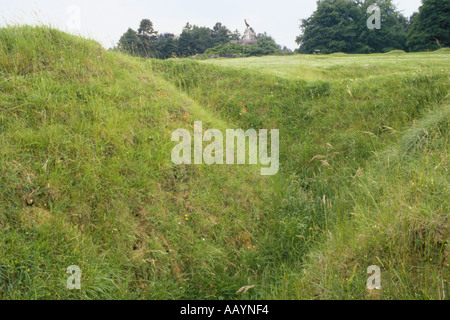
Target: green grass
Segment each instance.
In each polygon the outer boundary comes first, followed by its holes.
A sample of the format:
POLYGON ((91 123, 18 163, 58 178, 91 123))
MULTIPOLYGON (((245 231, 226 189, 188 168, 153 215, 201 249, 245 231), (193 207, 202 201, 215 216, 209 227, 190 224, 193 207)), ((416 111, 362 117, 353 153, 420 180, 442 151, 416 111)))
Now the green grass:
POLYGON ((98 44, 45 27, 7 27, 0 30, 0 299, 439 299, 448 298, 449 202, 448 145, 449 134, 448 67, 450 56, 447 50, 417 54, 393 53, 376 55, 289 56, 206 61, 174 60, 145 60, 103 50, 98 44), (206 128, 276 128, 280 130, 280 173, 273 177, 261 177, 256 166, 174 166, 171 161, 171 133, 180 127, 192 131, 194 121, 201 120, 206 128), (375 264, 382 268, 382 291, 376 293, 365 291, 366 267, 375 264), (65 271, 72 263, 82 268, 82 291, 67 291, 65 271), (245 285, 256 285, 244 295, 235 293, 245 285))
POLYGON ((383 54, 360 55, 342 54, 320 55, 266 56, 268 57, 256 57, 233 59, 218 59, 206 60, 202 63, 218 66, 230 68, 251 70, 288 79, 303 79, 308 81, 321 80, 342 80, 344 79, 351 80, 371 78, 393 73, 407 75, 419 71, 430 68, 434 70, 439 69, 447 71, 448 67, 448 51, 442 50, 437 52, 404 54, 404 52, 394 52, 383 54))

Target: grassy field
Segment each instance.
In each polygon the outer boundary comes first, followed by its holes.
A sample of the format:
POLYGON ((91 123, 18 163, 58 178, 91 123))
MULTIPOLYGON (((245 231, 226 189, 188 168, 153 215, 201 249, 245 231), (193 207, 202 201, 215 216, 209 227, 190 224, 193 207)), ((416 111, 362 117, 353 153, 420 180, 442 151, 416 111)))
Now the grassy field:
POLYGON ((413 53, 407 54, 402 51, 393 51, 387 54, 353 55, 341 53, 326 55, 303 55, 281 56, 256 57, 237 59, 211 59, 204 62, 215 66, 256 71, 288 79, 321 80, 361 79, 383 75, 387 73, 406 74, 413 73, 426 68, 431 68, 435 70, 439 68, 444 69, 448 69, 448 49, 442 49, 435 52, 427 53, 413 53))
POLYGON ((393 53, 378 55, 293 56, 197 61, 187 60, 145 60, 103 50, 97 43, 43 27, 8 27, 0 30, 0 299, 448 299, 449 259, 449 135, 450 106, 448 91, 450 51, 417 54, 393 53), (280 129, 280 173, 272 177, 261 177, 258 166, 175 166, 171 160, 171 133, 180 127, 192 131, 194 121, 201 121, 206 128, 280 129), (67 266, 78 265, 82 271, 82 291, 66 290, 67 266), (382 291, 366 291, 367 269, 371 264, 381 267, 382 291), (236 293, 243 286, 255 286, 244 293, 236 293))

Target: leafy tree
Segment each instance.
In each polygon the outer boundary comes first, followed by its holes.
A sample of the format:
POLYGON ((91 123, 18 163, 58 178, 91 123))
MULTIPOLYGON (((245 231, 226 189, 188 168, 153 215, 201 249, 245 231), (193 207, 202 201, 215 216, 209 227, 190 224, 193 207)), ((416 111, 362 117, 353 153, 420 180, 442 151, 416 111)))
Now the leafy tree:
POLYGON ((277 44, 275 40, 265 32, 261 33, 256 36, 257 42, 258 54, 253 54, 256 55, 272 55, 278 53, 281 49, 281 47, 277 44))
POLYGON ((317 9, 312 16, 307 19, 302 20, 302 27, 303 34, 297 38, 297 43, 300 44, 300 53, 312 53, 316 50, 320 50, 324 53, 343 52, 354 52, 359 45, 355 43, 358 33, 358 23, 361 19, 361 10, 356 6, 354 1, 350 0, 319 0, 317 3, 317 9))
POLYGON ((212 37, 212 30, 206 27, 202 27, 194 26, 192 30, 192 40, 194 45, 195 51, 195 53, 203 53, 209 48, 215 47, 214 46, 214 41, 212 37))
POLYGON ((402 50, 406 50, 406 39, 408 27, 408 19, 399 13, 391 0, 368 0, 364 1, 358 1, 357 4, 361 10, 362 18, 359 23, 359 36, 357 42, 364 47, 357 48, 357 53, 387 52, 395 49, 402 50), (367 9, 374 4, 380 8, 381 14, 381 29, 368 30, 367 25, 367 9))
POLYGON ((166 33, 164 34, 159 36, 159 46, 158 50, 159 54, 158 58, 162 59, 166 59, 177 55, 178 51, 178 44, 174 34, 166 33))
POLYGON ((138 35, 139 40, 138 47, 139 54, 144 57, 158 57, 159 54, 158 49, 158 38, 157 36, 158 32, 154 30, 153 23, 148 19, 143 19, 140 24, 138 31, 138 35))
POLYGON ((180 36, 178 42, 178 52, 180 55, 185 57, 188 56, 195 54, 194 44, 193 43, 193 39, 190 30, 192 30, 185 27, 180 36))
POLYGON ((184 32, 184 30, 188 31, 192 30, 193 27, 192 26, 188 21, 183 29, 184 32))
POLYGON ((157 34, 158 33, 154 30, 153 23, 148 19, 143 19, 140 24, 140 26, 138 30, 138 34, 141 35, 152 36, 157 34))
POLYGON ((129 28, 127 32, 123 35, 122 36, 119 41, 119 48, 128 52, 132 54, 138 54, 138 49, 139 39, 136 32, 133 29, 129 28))
POLYGON ((411 52, 412 51, 434 50, 446 46, 450 46, 450 0, 423 0, 423 3, 419 10, 419 12, 412 20, 412 24, 407 37, 407 45, 411 52))
POLYGON ((132 54, 137 55, 144 57, 149 57, 158 58, 166 55, 160 50, 163 50, 166 42, 164 35, 162 38, 158 36, 158 32, 154 29, 153 23, 148 19, 143 19, 140 23, 139 28, 137 32, 130 28, 121 38, 119 42, 119 47, 128 52, 132 54))
POLYGON ((214 40, 212 36, 213 31, 206 27, 191 26, 190 24, 187 24, 180 36, 179 42, 179 46, 178 51, 183 56, 189 56, 197 54, 201 54, 205 52, 209 48, 214 47, 214 40))
POLYGON ((409 17, 408 25, 410 29, 413 24, 415 19, 418 17, 419 13, 420 12, 414 12, 410 18, 409 17))
POLYGON ((235 30, 231 35, 231 39, 229 40, 240 40, 242 36, 241 35, 239 31, 240 30, 235 30))
POLYGON ((219 22, 213 27, 212 34, 213 41, 215 46, 222 44, 225 44, 231 41, 231 34, 230 30, 219 22))
POLYGON ((300 46, 299 53, 312 53, 316 50, 321 50, 322 53, 344 52, 347 53, 362 53, 383 52, 395 49, 406 49, 406 37, 408 25, 408 20, 399 13, 391 0, 319 0, 317 3, 317 9, 310 18, 302 20, 301 26, 303 33, 297 38, 297 42, 300 46), (381 12, 381 20, 382 28, 373 30, 367 29, 367 20, 369 16, 367 10, 371 4, 379 5, 381 12))

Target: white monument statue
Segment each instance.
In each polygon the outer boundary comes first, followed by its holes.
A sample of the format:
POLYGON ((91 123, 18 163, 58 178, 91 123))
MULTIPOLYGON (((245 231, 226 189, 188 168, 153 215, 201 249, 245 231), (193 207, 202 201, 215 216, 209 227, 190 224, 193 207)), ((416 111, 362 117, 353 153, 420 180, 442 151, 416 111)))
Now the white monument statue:
POLYGON ((253 28, 252 29, 245 18, 246 29, 243 36, 240 40, 230 41, 233 43, 237 43, 243 45, 253 45, 257 44, 256 34, 253 28))

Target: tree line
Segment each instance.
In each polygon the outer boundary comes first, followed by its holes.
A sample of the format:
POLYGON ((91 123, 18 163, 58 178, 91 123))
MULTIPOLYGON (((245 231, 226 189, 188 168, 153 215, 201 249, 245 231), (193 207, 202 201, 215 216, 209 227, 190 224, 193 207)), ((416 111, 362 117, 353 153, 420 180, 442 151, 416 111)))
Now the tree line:
MULTIPOLYGON (((394 50, 415 51, 435 50, 450 45, 450 0, 422 0, 422 7, 409 18, 401 14, 392 0, 317 0, 317 10, 307 19, 303 19, 300 26, 302 33, 295 39, 299 45, 298 53, 310 54, 319 51, 324 54, 337 52, 350 53, 380 53, 394 50), (369 29, 367 25, 368 8, 373 5, 377 5, 380 9, 381 29, 369 29)), ((238 30, 231 32, 226 26, 219 22, 212 28, 198 26, 187 23, 179 36, 169 33, 158 33, 149 19, 143 19, 137 31, 130 28, 120 39, 118 48, 137 56, 164 59, 175 57, 188 57, 196 55, 207 55, 220 54, 242 56, 258 56, 263 55, 290 54, 289 48, 279 46, 273 38, 265 33, 261 33, 257 35, 258 44, 250 46, 243 46, 230 41, 240 39, 241 35, 238 30)))
POLYGON ((160 33, 154 29, 153 23, 148 19, 143 19, 137 31, 131 28, 120 38, 118 46, 121 49, 138 56, 164 59, 176 56, 185 57, 194 55, 199 53, 203 53, 208 49, 223 44, 227 43, 234 39, 239 39, 240 35, 238 31, 232 32, 225 26, 219 22, 212 29, 205 27, 193 26, 189 23, 184 27, 180 36, 178 37, 171 33, 160 33))
POLYGON ((186 57, 203 54, 209 49, 210 54, 234 53, 248 55, 253 55, 276 54, 277 51, 288 50, 277 45, 274 39, 265 33, 261 33, 256 36, 258 44, 254 46, 250 46, 243 48, 239 45, 231 43, 232 40, 237 40, 241 39, 241 35, 238 30, 231 32, 226 26, 219 22, 215 24, 213 28, 201 27, 187 23, 178 37, 171 33, 160 33, 156 31, 151 20, 143 19, 137 31, 130 28, 120 39, 118 45, 119 49, 123 50, 137 56, 164 59, 175 57, 186 57))
POLYGON ((317 9, 308 19, 303 19, 301 25, 302 33, 296 40, 300 46, 298 53, 313 53, 318 50, 322 53, 333 53, 337 52, 352 53, 374 53, 387 52, 392 50, 419 51, 435 50, 450 45, 450 0, 422 0, 422 5, 417 13, 408 18, 400 13, 392 0, 318 0, 317 9), (372 29, 367 28, 368 8, 373 5, 377 5, 380 9, 381 17, 381 29, 372 29))

